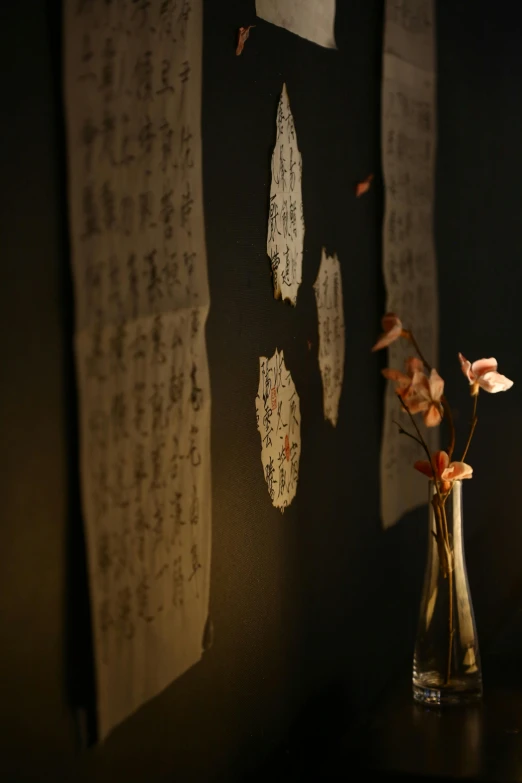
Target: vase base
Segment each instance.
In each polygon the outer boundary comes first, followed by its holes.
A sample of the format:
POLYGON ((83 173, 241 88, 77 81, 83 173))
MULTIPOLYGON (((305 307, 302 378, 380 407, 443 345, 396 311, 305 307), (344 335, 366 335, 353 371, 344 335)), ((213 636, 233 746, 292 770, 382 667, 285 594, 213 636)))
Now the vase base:
POLYGON ((456 678, 450 681, 448 685, 442 685, 439 679, 428 674, 414 681, 413 686, 413 697, 416 702, 428 705, 445 706, 454 706, 472 704, 479 702, 482 698, 482 685, 480 680, 472 682, 456 678))

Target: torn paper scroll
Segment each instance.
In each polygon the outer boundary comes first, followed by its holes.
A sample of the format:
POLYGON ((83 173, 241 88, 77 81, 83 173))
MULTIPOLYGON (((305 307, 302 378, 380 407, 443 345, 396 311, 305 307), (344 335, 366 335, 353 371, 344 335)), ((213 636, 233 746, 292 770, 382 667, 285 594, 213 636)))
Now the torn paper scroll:
POLYGON ((149 0, 145 3, 110 3, 92 0, 65 3, 65 66, 69 156, 71 228, 76 307, 76 352, 80 405, 82 502, 86 531, 95 648, 99 734, 102 738, 117 724, 200 659, 208 611, 211 541, 210 434, 210 392, 205 330, 209 304, 202 199, 201 140, 202 0, 189 0, 181 4, 149 0))
POLYGON ((256 13, 259 18, 290 31, 308 40, 327 48, 336 48, 334 33, 335 15, 335 0, 256 0, 256 13))
POLYGON ((319 364, 323 387, 323 401, 324 417, 330 421, 335 428, 337 423, 339 403, 342 387, 344 371, 345 345, 345 335, 341 270, 337 255, 328 256, 323 247, 321 263, 314 287, 318 313, 319 349, 319 364))
MULTIPOLYGON (((386 310, 398 313, 406 328, 411 328, 429 362, 436 366, 438 333, 438 308, 437 275, 433 238, 434 174, 436 136, 434 25, 432 0, 401 1, 386 0, 382 93, 382 152, 386 202, 383 229, 383 268, 387 294, 386 310)), ((388 526, 396 522, 405 512, 427 502, 425 482, 412 468, 413 463, 423 456, 419 446, 411 439, 400 434, 394 420, 399 420, 408 429, 406 415, 400 408, 391 383, 386 389, 381 458, 381 509, 383 524, 388 526)), ((412 348, 397 340, 388 350, 388 366, 401 369, 412 348)), ((438 449, 438 429, 432 428, 423 432, 431 448, 438 449)))
POLYGON ((302 159, 298 148, 295 128, 285 83, 282 90, 277 112, 276 129, 276 142, 273 153, 271 166, 272 172, 268 228, 267 251, 271 264, 275 298, 287 299, 295 306, 298 289, 301 283, 304 234, 304 221, 301 180, 302 176, 302 159))
POLYGON ((260 377, 256 405, 257 426, 261 437, 261 459, 265 478, 272 503, 283 512, 295 496, 297 487, 301 446, 300 421, 300 401, 291 375, 285 365, 283 353, 276 350, 274 356, 270 359, 260 357, 260 377))

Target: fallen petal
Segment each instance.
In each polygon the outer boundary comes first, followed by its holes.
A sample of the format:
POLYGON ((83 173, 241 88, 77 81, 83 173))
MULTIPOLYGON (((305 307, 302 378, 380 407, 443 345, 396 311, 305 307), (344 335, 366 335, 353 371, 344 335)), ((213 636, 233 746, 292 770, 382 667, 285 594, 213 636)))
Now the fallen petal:
POLYGON ((256 25, 250 25, 246 27, 240 27, 238 33, 238 41, 236 51, 237 56, 241 55, 246 41, 249 37, 250 31, 256 25))
POLYGON ((359 197, 369 191, 371 183, 373 179, 374 175, 371 173, 368 177, 361 181, 356 185, 356 197, 359 197))

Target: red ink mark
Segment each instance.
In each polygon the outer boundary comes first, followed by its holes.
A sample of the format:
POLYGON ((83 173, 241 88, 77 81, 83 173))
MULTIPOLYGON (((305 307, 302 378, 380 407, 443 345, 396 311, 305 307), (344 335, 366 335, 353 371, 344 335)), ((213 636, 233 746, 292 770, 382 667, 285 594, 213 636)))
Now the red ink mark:
POLYGON ((286 460, 290 462, 290 451, 289 438, 287 433, 285 436, 285 446, 286 460))
POLYGON ((250 34, 250 30, 256 25, 251 25, 247 27, 240 27, 238 33, 238 41, 236 51, 237 56, 241 55, 246 41, 250 34))
POLYGON ((271 404, 272 410, 276 410, 277 406, 277 397, 276 388, 272 386, 271 393, 271 404))
POLYGON ((371 183, 375 175, 369 174, 367 178, 363 180, 356 185, 356 197, 359 197, 369 191, 371 183))

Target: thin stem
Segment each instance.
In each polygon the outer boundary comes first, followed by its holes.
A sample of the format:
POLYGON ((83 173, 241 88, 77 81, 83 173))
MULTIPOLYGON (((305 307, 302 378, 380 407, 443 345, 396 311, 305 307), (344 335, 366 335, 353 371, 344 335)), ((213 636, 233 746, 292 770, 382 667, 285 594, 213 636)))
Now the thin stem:
POLYGON ((449 601, 449 607, 448 630, 449 635, 448 646, 448 656, 446 678, 446 685, 449 685, 451 677, 451 670, 453 646, 454 631, 453 624, 453 597, 454 587, 453 572, 450 567, 448 575, 449 601))
POLYGON ((407 413, 417 433, 419 443, 423 448, 427 456, 432 469, 433 474, 434 478, 436 476, 435 469, 429 449, 423 437, 415 420, 403 398, 398 394, 396 394, 402 406, 407 413))
POLYGON ((431 372, 432 368, 423 355, 419 346, 411 330, 405 330, 404 334, 408 340, 409 339, 416 351, 419 357, 425 366, 428 372, 431 372))
POLYGON ((399 433, 399 434, 403 434, 414 440, 417 443, 422 446, 423 446, 423 444, 421 440, 420 440, 414 435, 405 430, 400 423, 394 420, 391 422, 393 423, 398 427, 399 433))
POLYGON ((474 433, 476 426, 478 422, 477 414, 478 398, 478 392, 474 397, 474 401, 472 418, 471 423, 470 430, 468 438, 462 457, 461 461, 464 462, 468 452, 474 433))
POLYGON ((451 462, 453 454, 455 448, 456 436, 454 422, 452 412, 447 398, 443 394, 442 398, 442 402, 444 409, 446 413, 448 424, 450 432, 450 445, 448 449, 449 462, 451 462))
MULTIPOLYGON (((451 670, 454 630, 453 608, 454 600, 454 594, 453 563, 448 561, 448 596, 449 603, 448 626, 448 653, 446 679, 445 684, 448 686, 451 678, 451 670)), ((447 556, 449 561, 449 557, 451 554, 449 535, 449 530, 445 506, 443 505, 442 510, 442 514, 444 522, 447 556)))
MULTIPOLYGON (((439 489, 439 485, 434 463, 428 447, 423 437, 413 416, 404 400, 397 394, 401 404, 408 414, 413 425, 417 433, 419 443, 420 443, 425 451, 431 466, 436 494, 437 499, 434 507, 436 518, 439 523, 438 527, 440 528, 438 533, 441 537, 441 545, 442 543, 442 533, 443 535, 441 514, 442 516, 443 502, 439 489)), ((447 564, 447 569, 449 573, 450 564, 446 553, 444 559, 447 564)), ((440 549, 439 559, 441 559, 441 554, 444 550, 440 549)), ((441 567, 443 565, 441 560, 441 567)))
MULTIPOLYGON (((452 412, 448 401, 446 397, 442 396, 441 400, 447 419, 450 432, 450 444, 448 450, 448 454, 450 463, 455 447, 456 435, 452 412)), ((431 373, 432 368, 425 358, 413 333, 411 330, 405 330, 405 336, 409 339, 416 351, 419 357, 423 363, 427 371, 431 373)))

